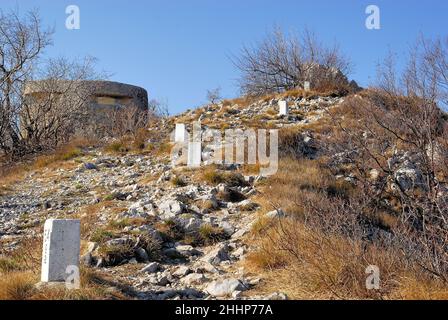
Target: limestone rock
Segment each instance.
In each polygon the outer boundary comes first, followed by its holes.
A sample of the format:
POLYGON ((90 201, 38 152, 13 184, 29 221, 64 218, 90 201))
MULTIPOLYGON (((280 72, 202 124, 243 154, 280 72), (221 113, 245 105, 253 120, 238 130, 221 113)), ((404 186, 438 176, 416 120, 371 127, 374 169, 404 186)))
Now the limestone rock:
POLYGON ((141 272, 150 273, 155 273, 160 267, 159 263, 155 262, 152 262, 148 264, 140 270, 141 272))
POLYGON ((218 297, 223 297, 230 296, 236 291, 245 291, 246 287, 242 284, 242 282, 237 279, 233 278, 229 278, 231 279, 226 279, 222 280, 214 281, 207 286, 206 288, 206 292, 213 296, 218 297))
POLYGON ((188 274, 188 275, 181 279, 181 282, 187 285, 197 284, 201 284, 207 281, 207 279, 205 276, 205 275, 198 273, 190 273, 192 274, 188 274))
POLYGON ((226 261, 230 259, 229 254, 229 248, 227 244, 219 244, 218 246, 203 257, 202 260, 209 263, 213 265, 217 265, 224 261, 226 261))

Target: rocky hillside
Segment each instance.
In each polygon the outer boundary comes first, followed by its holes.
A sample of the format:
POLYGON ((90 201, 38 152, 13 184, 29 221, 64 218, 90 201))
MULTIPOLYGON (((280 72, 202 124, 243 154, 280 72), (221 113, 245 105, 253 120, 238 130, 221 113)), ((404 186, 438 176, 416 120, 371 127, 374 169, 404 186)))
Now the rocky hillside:
MULTIPOLYGON (((0 185, 0 273, 7 272, 20 283, 37 283, 39 273, 43 223, 47 218, 77 218, 81 220, 83 290, 74 296, 40 287, 27 290, 26 297, 53 298, 186 299, 280 299, 295 298, 377 298, 406 296, 407 282, 400 286, 389 285, 379 293, 365 292, 365 260, 380 264, 381 268, 396 268, 384 275, 386 283, 400 283, 409 270, 395 253, 378 251, 374 241, 394 247, 393 227, 397 220, 389 207, 397 206, 390 198, 383 203, 380 211, 366 213, 367 197, 380 199, 381 191, 378 186, 385 186, 389 195, 395 186, 404 191, 417 188, 424 175, 408 153, 397 152, 390 156, 392 181, 372 166, 367 171, 376 195, 356 191, 360 175, 352 156, 360 157, 355 145, 349 149, 341 143, 342 153, 322 144, 323 138, 335 139, 340 137, 331 132, 332 109, 340 111, 347 97, 290 94, 259 99, 238 99, 205 106, 153 124, 146 133, 130 142, 126 140, 111 141, 107 146, 78 146, 55 158, 46 158, 4 180, 0 185), (195 169, 173 165, 170 158, 169 136, 176 123, 186 123, 188 128, 194 120, 200 120, 203 128, 282 128, 280 136, 280 169, 277 175, 267 178, 259 176, 257 166, 239 165, 210 165, 195 169), (278 99, 288 100, 289 116, 278 116, 278 99), (332 266, 327 270, 315 267, 323 263, 332 266)), ((0 286, 12 285, 4 281, 0 286)))
MULTIPOLYGON (((28 171, 16 183, 3 186, 3 191, 0 195, 0 236, 3 265, 10 259, 13 266, 20 263, 16 255, 25 255, 28 240, 33 243, 34 268, 38 269, 39 247, 44 220, 50 218, 80 218, 82 223, 83 266, 111 279, 126 296, 144 299, 253 298, 285 299, 287 295, 275 291, 263 296, 257 295, 256 288, 263 277, 247 272, 241 263, 251 249, 245 242, 245 237, 258 217, 257 212, 261 205, 252 199, 257 193, 257 184, 264 179, 255 173, 246 174, 236 165, 207 167, 196 170, 172 166, 168 153, 128 152, 108 152, 101 148, 82 148, 82 153, 67 161, 59 161, 40 168, 28 171)), ((298 98, 286 97, 290 105, 290 115, 281 117, 276 114, 277 99, 258 101, 245 105, 227 101, 218 105, 212 105, 168 119, 153 130, 168 132, 173 129, 173 122, 189 123, 199 118, 205 126, 241 127, 258 121, 266 127, 294 126, 317 121, 325 109, 341 102, 341 98, 325 97, 298 98)), ((274 218, 280 213, 273 211, 266 216, 274 218)), ((16 266, 20 271, 27 268, 16 266)))

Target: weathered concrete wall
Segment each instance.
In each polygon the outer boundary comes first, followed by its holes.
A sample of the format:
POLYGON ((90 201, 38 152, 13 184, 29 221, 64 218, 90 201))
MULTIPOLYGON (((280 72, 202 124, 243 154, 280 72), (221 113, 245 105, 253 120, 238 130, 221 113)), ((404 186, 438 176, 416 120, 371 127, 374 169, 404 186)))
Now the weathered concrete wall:
POLYGON ((54 81, 50 80, 41 80, 27 83, 25 87, 24 94, 28 96, 38 97, 49 92, 57 92, 62 93, 68 90, 70 86, 75 87, 79 90, 85 90, 92 96, 92 107, 99 103, 97 98, 103 98, 103 102, 109 100, 106 98, 113 98, 118 102, 132 103, 134 105, 146 110, 148 107, 148 94, 146 90, 140 87, 127 84, 109 81, 74 81, 58 80, 54 81))

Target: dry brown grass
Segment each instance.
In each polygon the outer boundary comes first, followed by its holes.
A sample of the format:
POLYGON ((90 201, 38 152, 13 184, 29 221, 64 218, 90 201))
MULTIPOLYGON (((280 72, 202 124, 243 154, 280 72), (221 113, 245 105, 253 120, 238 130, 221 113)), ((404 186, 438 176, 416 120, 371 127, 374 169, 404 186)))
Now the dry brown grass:
MULTIPOLYGON (((251 233, 247 238, 247 243, 256 249, 249 254, 244 263, 248 270, 254 274, 263 276, 264 280, 255 293, 267 294, 280 289, 293 299, 443 299, 448 293, 448 286, 422 272, 416 264, 404 259, 397 249, 362 240, 362 237, 345 235, 344 229, 350 230, 353 226, 338 212, 336 203, 355 197, 356 189, 336 180, 318 161, 284 159, 280 161, 279 172, 268 180, 261 189, 262 194, 255 199, 264 207, 259 211, 260 218, 253 224, 251 233), (365 284, 367 276, 364 271, 370 265, 377 265, 380 270, 380 290, 367 290, 365 284), (289 215, 285 218, 268 219, 263 214, 275 207, 280 207, 289 215), (313 204, 321 211, 311 210, 315 214, 324 214, 321 218, 311 216, 309 202, 313 204), (325 219, 318 224, 319 219, 325 219)), ((366 213, 365 219, 371 218, 373 223, 394 225, 394 219, 383 212, 372 218, 366 213)))
POLYGON ((125 135, 115 139, 108 144, 102 147, 106 153, 117 155, 132 154, 148 154, 163 155, 168 154, 171 150, 172 146, 166 139, 167 133, 157 128, 139 128, 136 133, 125 135), (151 140, 151 143, 147 142, 151 140))
POLYGON ((81 138, 76 138, 67 144, 59 147, 53 151, 26 159, 16 164, 9 164, 1 166, 0 163, 0 195, 6 194, 14 189, 14 185, 23 180, 28 173, 34 170, 37 171, 46 168, 65 168, 67 169, 72 168, 77 165, 72 160, 84 155, 83 149, 96 145, 97 141, 81 138))
POLYGON ((404 275, 400 280, 400 285, 396 293, 396 298, 400 299, 409 300, 448 300, 448 290, 445 284, 435 280, 431 279, 426 279, 422 277, 424 279, 417 279, 414 275, 404 275))
POLYGON ((80 280, 81 288, 77 290, 69 290, 60 286, 37 289, 35 285, 40 281, 38 275, 28 272, 15 272, 4 274, 0 279, 0 300, 93 300, 116 299, 126 299, 130 298, 119 290, 123 288, 117 288, 111 291, 111 286, 115 285, 119 286, 103 275, 99 274, 93 270, 81 268, 80 280))
POLYGON ((12 252, 4 252, 0 257, 0 300, 75 300, 84 299, 88 300, 95 299, 128 299, 127 292, 124 287, 114 283, 106 276, 96 271, 87 268, 81 267, 80 274, 81 289, 77 290, 66 290, 65 288, 51 287, 38 289, 34 286, 39 282, 40 275, 42 244, 42 236, 37 237, 27 238, 22 239, 17 249, 12 252), (119 288, 117 290, 110 291, 111 286, 119 288), (122 293, 122 288, 125 293, 122 293))
POLYGON ((258 163, 256 164, 244 164, 241 169, 243 174, 248 175, 258 175, 260 172, 262 166, 258 163))
POLYGON ((77 138, 62 146, 58 148, 54 151, 47 155, 42 155, 36 158, 34 162, 33 167, 35 169, 43 168, 53 164, 67 161, 72 160, 84 155, 83 149, 87 147, 93 146, 97 144, 97 141, 83 138, 77 138))
POLYGON ((218 166, 211 166, 205 167, 202 169, 200 178, 202 182, 203 181, 213 185, 217 185, 223 183, 229 186, 241 186, 246 184, 243 177, 240 173, 234 172, 230 172, 219 170, 218 166))
POLYGON ((302 89, 293 89, 286 91, 282 93, 277 93, 267 94, 263 96, 245 96, 233 99, 227 99, 223 100, 224 107, 228 107, 237 105, 241 108, 245 108, 254 103, 259 101, 263 101, 267 102, 273 99, 283 99, 288 97, 301 98, 311 98, 318 97, 339 96, 347 94, 337 89, 327 87, 329 88, 321 88, 314 90, 306 91, 302 89))
POLYGON ((185 177, 180 176, 176 176, 172 178, 170 182, 174 185, 173 186, 179 187, 183 187, 187 185, 187 181, 186 181, 185 177))
POLYGON ((17 272, 13 273, 3 274, 0 279, 0 300, 25 300, 30 298, 34 291, 34 285, 37 281, 35 276, 31 273, 27 272, 17 272))
POLYGON ((319 197, 319 193, 327 194, 329 192, 338 192, 342 194, 348 192, 346 184, 340 182, 330 175, 328 171, 316 161, 304 159, 299 160, 295 160, 291 158, 280 159, 278 173, 270 177, 267 187, 261 189, 262 193, 256 198, 262 204, 266 211, 273 210, 272 205, 279 207, 293 215, 300 216, 303 214, 303 207, 299 205, 303 203, 304 197, 307 196, 312 198, 319 197))
POLYGON ((99 230, 97 226, 98 226, 99 217, 102 212, 106 211, 112 216, 127 210, 127 208, 120 206, 120 203, 115 201, 103 201, 98 203, 86 206, 82 208, 77 216, 81 221, 81 234, 83 238, 87 239, 93 236, 94 233, 99 230))
POLYGON ((14 185, 23 180, 29 168, 27 165, 21 164, 16 165, 9 165, 4 167, 0 167, 0 196, 8 193, 14 190, 14 185))
POLYGON ((310 230, 301 223, 292 220, 276 222, 267 229, 263 229, 263 236, 256 243, 260 249, 248 256, 244 265, 255 274, 263 274, 265 280, 262 286, 258 288, 259 292, 267 294, 281 288, 291 299, 446 299, 448 292, 448 287, 439 281, 429 278, 404 262, 396 252, 374 246, 368 246, 358 241, 350 241, 344 238, 321 234, 315 230, 310 230), (380 270, 380 290, 367 290, 365 286, 366 275, 365 270, 368 265, 377 265, 380 270))

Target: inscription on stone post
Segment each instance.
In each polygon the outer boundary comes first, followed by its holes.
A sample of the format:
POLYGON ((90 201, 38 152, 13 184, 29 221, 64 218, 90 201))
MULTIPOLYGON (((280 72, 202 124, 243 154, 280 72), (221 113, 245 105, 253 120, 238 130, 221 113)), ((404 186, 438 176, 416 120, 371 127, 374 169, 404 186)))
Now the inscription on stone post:
POLYGON ((281 116, 288 115, 288 110, 287 101, 281 100, 278 102, 279 110, 279 115, 281 116))
POLYGON ((74 268, 79 268, 80 242, 80 220, 58 219, 50 219, 45 222, 44 228, 43 243, 42 265, 41 280, 43 282, 65 282, 68 276, 67 271, 74 268))

